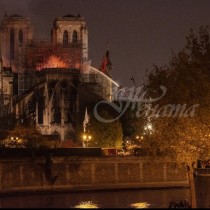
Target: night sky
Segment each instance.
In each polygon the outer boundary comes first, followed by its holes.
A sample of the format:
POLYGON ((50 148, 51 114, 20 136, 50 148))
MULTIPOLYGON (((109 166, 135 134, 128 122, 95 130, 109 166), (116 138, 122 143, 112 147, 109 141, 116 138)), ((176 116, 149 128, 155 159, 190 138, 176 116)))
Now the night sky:
POLYGON ((50 31, 55 17, 62 16, 67 14, 80 15, 86 19, 89 33, 89 58, 93 66, 98 68, 105 53, 108 41, 110 44, 111 59, 113 66, 112 74, 115 80, 123 86, 133 86, 129 76, 134 76, 137 85, 141 85, 145 74, 146 69, 152 70, 152 64, 162 65, 167 64, 171 55, 172 50, 177 52, 185 45, 185 38, 191 28, 197 29, 202 25, 210 25, 210 0, 20 0, 0 0, 0 17, 4 17, 5 11, 9 15, 15 14, 26 15, 30 16, 35 32, 35 37, 42 39, 50 39, 50 31))

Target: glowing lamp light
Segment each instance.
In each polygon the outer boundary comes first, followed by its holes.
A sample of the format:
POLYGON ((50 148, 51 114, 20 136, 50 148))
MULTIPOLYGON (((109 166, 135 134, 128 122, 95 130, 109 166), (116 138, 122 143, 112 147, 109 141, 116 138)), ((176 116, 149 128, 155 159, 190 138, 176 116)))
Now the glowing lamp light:
POLYGON ((91 137, 93 136, 89 135, 84 134, 83 137, 83 144, 84 146, 83 147, 88 147, 88 142, 93 138, 91 137), (86 143, 86 146, 85 145, 86 143))
POLYGON ((148 124, 147 128, 150 130, 152 130, 152 125, 150 124, 148 124))
POLYGON ((93 138, 91 137, 93 136, 84 134, 83 137, 84 140, 91 140, 93 138))
POLYGON ((92 136, 90 135, 89 134, 88 139, 91 140, 92 136))

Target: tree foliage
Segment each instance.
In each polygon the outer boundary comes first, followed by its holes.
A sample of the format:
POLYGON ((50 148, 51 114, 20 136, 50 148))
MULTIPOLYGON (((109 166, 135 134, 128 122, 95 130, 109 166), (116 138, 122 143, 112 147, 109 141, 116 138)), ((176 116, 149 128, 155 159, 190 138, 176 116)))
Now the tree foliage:
POLYGON ((191 30, 189 35, 186 38, 187 42, 184 48, 177 54, 173 54, 169 64, 162 67, 155 66, 149 75, 145 88, 148 92, 149 97, 154 98, 160 96, 160 86, 163 86, 167 88, 166 95, 159 100, 151 104, 150 114, 155 107, 158 107, 155 113, 159 115, 153 115, 152 121, 154 129, 153 134, 146 137, 144 142, 155 152, 152 154, 162 154, 176 159, 178 163, 182 163, 190 165, 198 159, 210 157, 210 44, 208 28, 202 26, 197 33, 191 30), (171 109, 174 105, 178 107, 186 107, 182 113, 180 108, 178 114, 176 114, 177 109, 171 109))
POLYGON ((18 124, 12 129, 7 131, 7 136, 5 136, 5 138, 1 140, 1 147, 15 148, 19 147, 26 148, 34 148, 32 147, 41 148, 53 148, 56 143, 57 143, 51 136, 50 139, 45 136, 41 135, 36 129, 35 126, 23 126, 18 124))
MULTIPOLYGON (((93 114, 90 119, 90 132, 92 136, 92 139, 90 143, 90 146, 107 147, 113 147, 120 148, 122 145, 122 132, 121 123, 117 120, 113 122, 109 123, 102 122, 98 121, 93 114)), ((105 119, 113 119, 113 115, 109 113, 106 109, 99 111, 101 117, 102 117, 105 119)))
MULTIPOLYGON (((132 104, 129 105, 127 109, 125 109, 124 113, 120 116, 119 121, 120 121, 123 133, 123 137, 131 137, 131 138, 135 135, 136 131, 135 123, 137 120, 135 116, 136 108, 136 106, 132 107, 132 104)), ((127 102, 125 101, 121 101, 122 105, 122 110, 124 110, 124 106, 125 108, 127 102)), ((114 102, 116 103, 114 104, 119 105, 117 101, 114 102)))

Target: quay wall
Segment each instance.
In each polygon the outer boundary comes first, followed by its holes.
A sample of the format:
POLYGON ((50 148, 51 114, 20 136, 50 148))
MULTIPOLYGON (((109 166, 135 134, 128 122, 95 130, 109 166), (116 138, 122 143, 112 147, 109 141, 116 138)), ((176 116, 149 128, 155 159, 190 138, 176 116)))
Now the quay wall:
POLYGON ((133 156, 123 157, 80 157, 72 156, 70 157, 49 157, 1 158, 0 161, 0 193, 22 192, 53 191, 64 191, 106 189, 140 188, 171 187, 181 187, 188 186, 187 174, 185 168, 181 169, 177 168, 175 164, 159 161, 153 162, 150 157, 137 157, 133 156))
POLYGON ((195 170, 195 187, 196 191, 197 205, 198 208, 210 208, 210 168, 206 168, 204 169, 200 168, 195 170))

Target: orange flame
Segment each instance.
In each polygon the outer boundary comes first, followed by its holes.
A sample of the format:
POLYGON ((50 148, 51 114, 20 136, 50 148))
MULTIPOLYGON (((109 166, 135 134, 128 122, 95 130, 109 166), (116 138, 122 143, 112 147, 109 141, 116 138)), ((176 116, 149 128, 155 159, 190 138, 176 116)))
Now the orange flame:
POLYGON ((39 64, 36 67, 36 69, 40 71, 41 70, 47 68, 69 68, 69 65, 61 60, 61 58, 54 55, 52 55, 48 58, 47 62, 39 64))

